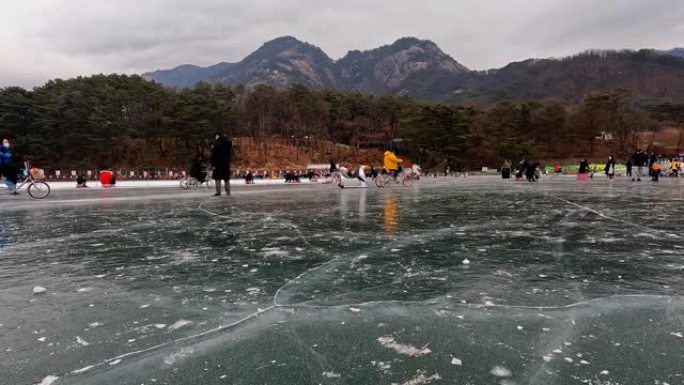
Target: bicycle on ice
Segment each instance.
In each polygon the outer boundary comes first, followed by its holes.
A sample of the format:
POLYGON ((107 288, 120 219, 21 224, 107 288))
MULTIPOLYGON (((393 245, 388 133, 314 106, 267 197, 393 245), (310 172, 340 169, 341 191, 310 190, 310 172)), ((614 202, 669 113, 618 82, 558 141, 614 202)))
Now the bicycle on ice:
MULTIPOLYGON (((51 190, 49 185, 46 181, 44 170, 39 168, 31 168, 28 161, 24 163, 24 169, 22 175, 17 184, 14 190, 15 194, 12 195, 18 195, 19 190, 26 186, 29 196, 35 199, 43 199, 50 195, 51 190)), ((0 181, 3 185, 5 180, 3 176, 0 181)))
POLYGON ((388 187, 394 183, 397 184, 401 183, 404 187, 409 187, 413 186, 415 182, 419 177, 417 170, 404 168, 395 172, 388 172, 385 170, 379 175, 375 179, 375 183, 377 187, 388 187))
POLYGON ((180 187, 183 189, 190 189, 196 187, 200 187, 204 186, 208 188, 212 188, 214 186, 214 182, 212 178, 212 167, 203 164, 196 172, 190 172, 196 174, 187 176, 180 180, 180 187))

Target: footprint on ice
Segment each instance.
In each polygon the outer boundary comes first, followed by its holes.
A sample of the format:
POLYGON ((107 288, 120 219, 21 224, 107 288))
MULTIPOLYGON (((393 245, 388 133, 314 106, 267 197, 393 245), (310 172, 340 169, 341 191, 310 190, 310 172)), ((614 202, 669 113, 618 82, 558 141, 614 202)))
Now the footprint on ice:
POLYGON ((500 377, 509 377, 513 374, 512 373, 510 369, 500 366, 495 366, 491 369, 490 373, 495 376, 500 377))

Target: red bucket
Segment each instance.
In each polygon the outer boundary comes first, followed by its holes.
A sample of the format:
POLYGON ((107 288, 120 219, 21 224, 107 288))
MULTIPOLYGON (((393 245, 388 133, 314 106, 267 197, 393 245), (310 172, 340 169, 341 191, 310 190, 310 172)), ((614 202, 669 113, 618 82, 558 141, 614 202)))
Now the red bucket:
POLYGON ((112 172, 107 170, 102 170, 104 171, 100 171, 100 182, 103 187, 109 187, 112 185, 112 181, 114 177, 113 173, 112 172))

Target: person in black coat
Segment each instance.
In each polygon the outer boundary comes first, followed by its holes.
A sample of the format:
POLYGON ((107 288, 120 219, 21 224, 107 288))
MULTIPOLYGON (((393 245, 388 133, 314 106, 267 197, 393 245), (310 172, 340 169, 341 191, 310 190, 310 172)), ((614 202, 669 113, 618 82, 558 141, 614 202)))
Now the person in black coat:
POLYGON ((613 179, 615 175, 615 167, 616 163, 614 158, 611 154, 607 159, 606 165, 604 170, 609 180, 613 179))
POLYGON ((632 175, 633 161, 631 157, 627 160, 626 165, 626 176, 631 177, 632 175))
POLYGON ((225 187, 226 195, 230 197, 230 161, 232 153, 232 143, 222 134, 218 132, 215 135, 215 140, 212 149, 211 163, 213 168, 212 178, 216 181, 216 192, 214 196, 221 196, 221 181, 225 181, 225 187))
POLYGON ((531 162, 533 163, 529 163, 525 171, 525 175, 528 182, 536 182, 537 180, 536 175, 536 171, 540 164, 535 162, 531 162))
POLYGON ((206 179, 206 172, 204 164, 203 165, 204 159, 204 154, 201 148, 199 146, 195 155, 193 158, 190 169, 190 176, 196 179, 200 183, 204 183, 206 179))
POLYGON ((644 175, 644 169, 648 164, 648 156, 639 148, 632 157, 633 168, 632 169, 632 182, 634 182, 636 176, 636 181, 639 182, 641 181, 641 176, 644 175))
POLYGON ((525 176, 526 171, 529 166, 528 160, 524 159, 518 164, 518 171, 516 174, 516 180, 522 180, 523 176, 524 174, 525 176))
POLYGON ((589 173, 590 169, 589 163, 588 163, 587 159, 583 159, 580 163, 579 166, 578 173, 582 174, 585 173, 589 173))

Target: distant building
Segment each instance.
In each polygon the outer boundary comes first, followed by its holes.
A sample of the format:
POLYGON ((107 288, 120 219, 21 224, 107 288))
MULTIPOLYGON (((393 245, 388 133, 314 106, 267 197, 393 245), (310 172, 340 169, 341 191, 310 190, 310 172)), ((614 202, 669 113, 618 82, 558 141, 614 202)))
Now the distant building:
POLYGON ((595 139, 597 140, 610 141, 614 139, 613 134, 610 132, 605 131, 601 131, 596 137, 595 139))

